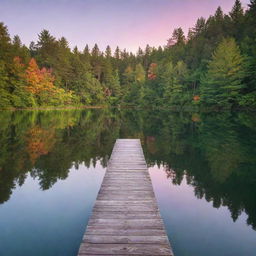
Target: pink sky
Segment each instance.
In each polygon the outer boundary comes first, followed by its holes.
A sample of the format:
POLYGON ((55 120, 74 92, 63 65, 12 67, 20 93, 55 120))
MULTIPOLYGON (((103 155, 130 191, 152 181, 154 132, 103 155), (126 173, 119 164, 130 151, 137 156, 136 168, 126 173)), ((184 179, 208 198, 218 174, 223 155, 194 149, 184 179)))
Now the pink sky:
MULTIPOLYGON (((218 6, 221 6, 224 12, 228 13, 234 4, 234 0, 128 0, 54 0, 46 0, 42 1, 36 0, 0 0, 0 21, 2 21, 8 26, 11 36, 18 34, 26 45, 29 45, 30 41, 36 41, 38 33, 43 29, 47 29, 57 38, 64 36, 69 40, 71 48, 77 45, 79 49, 83 49, 87 42, 91 48, 96 42, 103 51, 108 44, 114 49, 118 44, 122 48, 135 52, 139 46, 144 48, 147 43, 153 46, 165 45, 174 28, 182 27, 186 33, 188 28, 193 26, 198 18, 202 16, 207 18, 210 15, 214 13, 218 6)), ((243 5, 245 8, 250 0, 242 0, 243 5)))

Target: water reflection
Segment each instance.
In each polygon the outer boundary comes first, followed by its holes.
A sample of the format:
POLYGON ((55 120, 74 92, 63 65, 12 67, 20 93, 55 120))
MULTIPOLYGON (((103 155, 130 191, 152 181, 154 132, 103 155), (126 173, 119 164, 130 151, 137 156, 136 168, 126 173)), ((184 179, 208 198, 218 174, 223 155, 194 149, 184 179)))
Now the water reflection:
POLYGON ((244 210, 248 216, 247 223, 256 229, 256 156, 256 121, 251 114, 240 113, 232 115, 228 113, 221 114, 202 114, 198 121, 189 118, 189 116, 172 115, 167 119, 165 119, 160 132, 147 145, 148 158, 151 165, 158 164, 164 164, 167 177, 171 180, 173 184, 180 184, 186 174, 187 183, 194 187, 194 193, 197 198, 204 198, 209 202, 211 201, 214 207, 227 206, 231 213, 233 220, 237 220, 238 217, 244 210))
POLYGON ((245 224, 247 218, 246 213, 242 213, 237 221, 234 223, 230 217, 230 213, 226 206, 221 206, 217 209, 212 207, 205 199, 199 199, 194 196, 194 188, 188 184, 189 178, 185 175, 180 185, 173 185, 166 177, 166 173, 163 166, 158 167, 154 166, 149 169, 159 206, 165 225, 169 237, 176 256, 190 255, 205 256, 214 256, 218 255, 222 256, 233 255, 237 255, 254 256, 256 248, 256 232, 245 224))
POLYGON ((84 233, 85 227, 87 223, 105 172, 98 160, 96 166, 88 168, 81 163, 76 170, 73 166, 69 171, 68 178, 64 180, 58 180, 51 189, 45 190, 38 189, 38 185, 39 179, 31 177, 28 173, 24 184, 13 191, 11 198, 8 202, 1 205, 0 210, 0 255, 9 256, 54 256, 59 255, 66 256, 77 255, 78 249, 84 233))
POLYGON ((245 113, 170 113, 162 111, 128 110, 98 110, 37 111, 0 112, 0 204, 8 201, 17 186, 22 186, 28 175, 37 179, 42 190, 46 190, 50 188, 59 180, 67 179, 71 167, 77 168, 82 162, 88 167, 96 163, 100 159, 102 166, 105 167, 113 146, 115 139, 119 137, 136 137, 142 140, 147 161, 152 166, 156 164, 164 166, 167 178, 174 184, 180 185, 185 176, 188 184, 194 188, 194 193, 197 198, 204 198, 216 208, 227 205, 234 222, 243 211, 248 215, 247 222, 252 228, 256 229, 256 120, 253 114, 245 113))

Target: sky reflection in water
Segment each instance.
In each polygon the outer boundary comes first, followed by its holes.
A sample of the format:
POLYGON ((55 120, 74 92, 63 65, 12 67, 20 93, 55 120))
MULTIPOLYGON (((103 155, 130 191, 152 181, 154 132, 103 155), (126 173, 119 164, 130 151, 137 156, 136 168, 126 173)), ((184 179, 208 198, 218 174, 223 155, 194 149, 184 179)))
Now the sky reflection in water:
POLYGON ((48 190, 43 191, 39 189, 38 179, 33 179, 30 175, 26 180, 23 186, 17 188, 8 202, 0 207, 0 243, 0 255, 12 256, 29 255, 46 256, 67 255, 76 255, 87 223, 105 172, 105 170, 98 161, 95 167, 86 168, 83 164, 79 165, 78 170, 71 168, 67 179, 58 181, 55 185, 48 190))
POLYGON ((194 194, 194 188, 187 184, 185 176, 180 185, 173 185, 167 178, 163 166, 159 167, 155 166, 149 169, 150 174, 162 217, 166 226, 167 232, 173 247, 177 255, 207 255, 211 256, 220 255, 238 255, 238 251, 240 255, 253 255, 256 250, 256 232, 247 226, 246 221, 246 214, 243 212, 236 222, 231 219, 230 212, 227 207, 213 208, 212 204, 203 199, 196 198, 194 194))

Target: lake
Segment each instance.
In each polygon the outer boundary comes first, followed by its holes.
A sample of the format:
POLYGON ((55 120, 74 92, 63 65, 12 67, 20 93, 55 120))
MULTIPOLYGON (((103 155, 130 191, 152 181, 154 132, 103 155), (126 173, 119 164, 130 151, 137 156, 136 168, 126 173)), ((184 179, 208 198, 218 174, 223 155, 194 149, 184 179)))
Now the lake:
POLYGON ((233 256, 237 255, 254 256, 256 251, 256 122, 255 113, 237 112, 207 113, 174 112, 156 110, 128 109, 97 109, 91 110, 20 111, 11 112, 5 111, 0 112, 0 255, 7 256, 68 256, 76 255, 104 175, 109 157, 116 139, 121 138, 140 138, 149 170, 156 196, 172 247, 176 256, 233 256))

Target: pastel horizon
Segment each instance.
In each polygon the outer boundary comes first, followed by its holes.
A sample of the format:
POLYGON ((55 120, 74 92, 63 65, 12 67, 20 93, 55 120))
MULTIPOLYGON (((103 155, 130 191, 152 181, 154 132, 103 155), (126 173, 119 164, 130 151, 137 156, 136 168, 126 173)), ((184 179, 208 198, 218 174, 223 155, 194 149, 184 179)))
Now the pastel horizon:
MULTIPOLYGON (((232 8, 235 0, 198 0, 199 3, 195 5, 194 1, 188 0, 181 1, 179 0, 133 0, 129 1, 111 0, 107 1, 101 0, 96 1, 90 0, 61 0, 53 1, 47 0, 43 1, 31 0, 12 0, 14 1, 1 0, 0 11, 0 22, 4 22, 8 27, 11 36, 18 34, 24 44, 28 46, 31 41, 37 41, 38 34, 44 29, 49 30, 52 35, 57 38, 64 36, 70 44, 71 49, 76 45, 81 51, 87 43, 91 49, 96 42, 103 51, 109 44, 113 50, 117 45, 122 49, 126 48, 129 51, 136 52, 139 46, 143 48, 148 44, 156 47, 165 45, 173 30, 178 27, 182 27, 186 35, 189 28, 193 27, 198 17, 203 17, 207 18, 215 12, 219 5, 223 9, 224 13, 228 13, 232 8)), ((243 7, 246 8, 250 0, 242 0, 243 7)))

